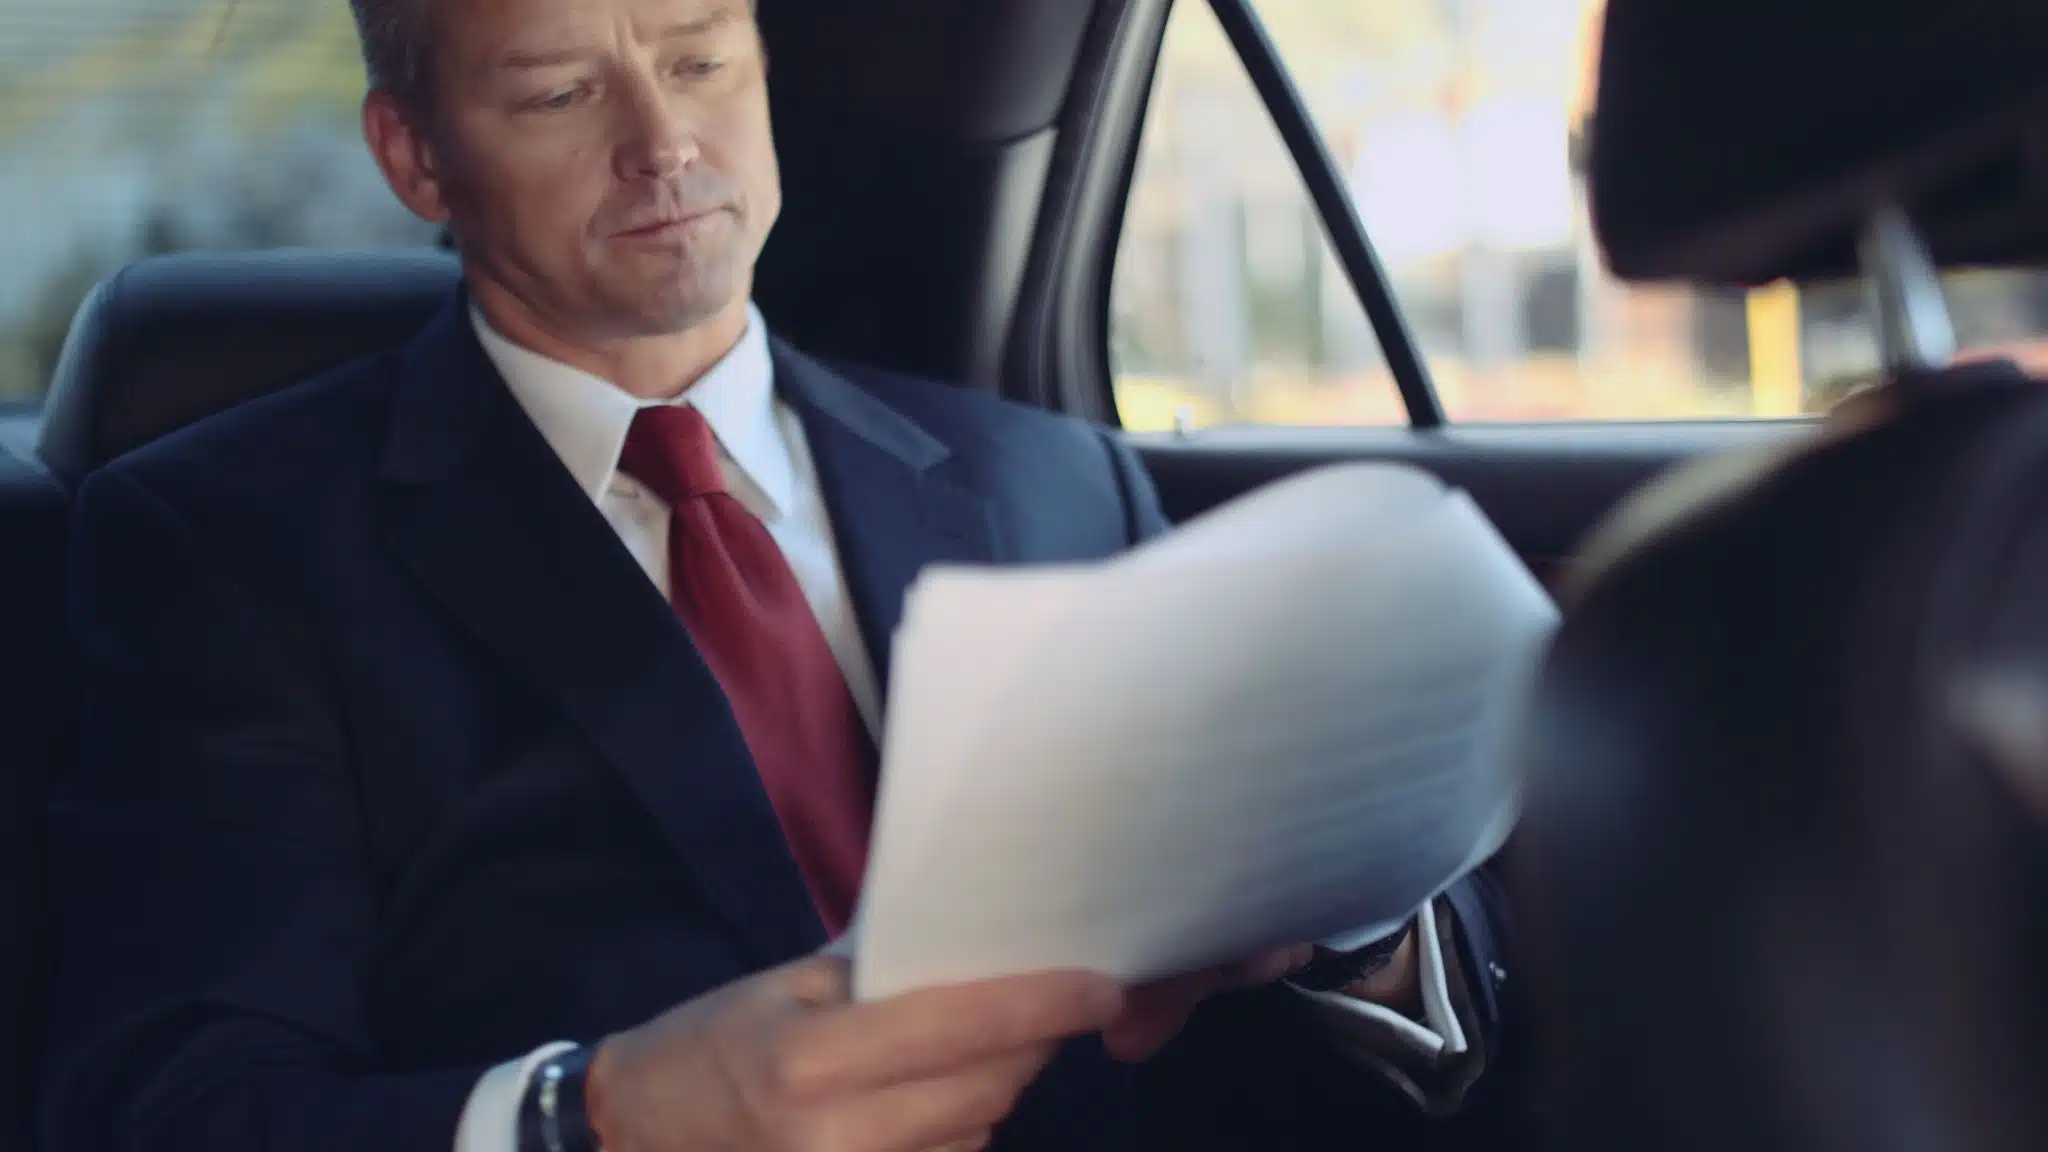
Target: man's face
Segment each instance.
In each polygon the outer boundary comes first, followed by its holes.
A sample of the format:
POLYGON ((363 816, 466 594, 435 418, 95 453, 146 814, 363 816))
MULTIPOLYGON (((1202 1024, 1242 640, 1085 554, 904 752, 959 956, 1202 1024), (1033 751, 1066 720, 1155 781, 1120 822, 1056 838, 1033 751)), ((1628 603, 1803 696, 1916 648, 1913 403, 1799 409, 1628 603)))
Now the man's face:
POLYGON ((780 210, 781 197, 766 96, 765 63, 748 0, 435 0, 430 118, 385 116, 387 144, 378 144, 377 112, 370 112, 372 142, 402 199, 427 218, 447 220, 473 273, 494 281, 566 337, 613 340, 678 332, 740 307, 750 293, 752 267, 780 210))

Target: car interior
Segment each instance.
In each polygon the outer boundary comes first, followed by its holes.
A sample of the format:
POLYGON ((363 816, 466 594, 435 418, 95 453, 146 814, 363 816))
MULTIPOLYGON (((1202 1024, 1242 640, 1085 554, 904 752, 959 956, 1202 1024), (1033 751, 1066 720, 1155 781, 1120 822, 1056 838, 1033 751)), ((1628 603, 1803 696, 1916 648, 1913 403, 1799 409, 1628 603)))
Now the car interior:
MULTIPOLYGON (((1960 699, 2044 659, 2040 607, 2045 404, 2038 383, 2010 363, 1959 363, 1939 267, 1984 262, 2031 264, 2048 255, 2028 154, 2042 131, 2030 53, 2048 40, 2048 17, 2035 6, 1981 5, 1959 20, 1909 2, 1866 5, 1856 54, 1829 56, 1841 33, 1822 5, 1616 3, 1606 32, 1591 175, 1595 220, 1611 265, 1626 275, 1737 284, 1858 274, 1869 286, 1885 363, 1882 384, 1833 412, 1817 434, 1764 455, 1688 467, 1651 483, 1585 545, 1532 710, 1518 885, 1554 1062, 1562 1069, 1559 1146, 1578 1148, 2034 1148, 2048 1138, 2038 1087, 2048 1053, 2040 986, 2048 838, 2018 783, 1960 699), (1773 17, 1771 52, 1813 64, 1787 89, 1730 92, 1705 116, 1700 101, 1731 61, 1764 60, 1744 27, 1773 17), (1872 87, 1871 76, 1925 80, 1872 87)), ((2035 697, 2011 714, 2041 717, 2048 697, 2035 697)))
MULTIPOLYGON (((2039 831, 1997 809, 1997 788, 1933 771, 1967 756, 1877 758, 1845 736, 1844 701, 1885 699, 1934 658, 1906 643, 1857 649, 1842 637, 1882 627, 1866 597, 1904 531, 1934 553, 1961 540, 1940 522, 1998 426, 2041 414, 2027 394, 1987 383, 2001 414, 1908 422, 1880 442, 1825 439, 1818 401, 1782 376, 1786 284, 1815 285, 1809 318, 1844 300, 1888 392, 1946 366, 1912 358, 1936 267, 2034 269, 2048 254, 2038 73, 2048 31, 2027 4, 1663 2, 1266 0, 761 0, 786 207, 758 271, 756 297, 777 333, 818 356, 889 366, 1126 429, 1177 521, 1297 471, 1343 460, 1404 462, 1465 491, 1569 609, 1529 752, 1535 769, 1600 785, 1547 797, 1535 885, 1564 936, 1548 969, 1572 1006, 1556 1013, 1559 1052, 1578 1075, 1628 1087, 1570 1147, 2041 1148, 2040 1075, 2040 1028, 2016 1040, 1989 990, 2023 985, 2014 956, 2041 957, 2039 831), (1742 385, 1674 418, 1620 389, 1620 414, 1485 415, 1480 375, 1433 334, 1445 326, 1483 343, 1474 304, 1512 263, 1491 249, 1442 265, 1467 295, 1453 318, 1407 282, 1399 225, 1360 186, 1428 183, 1433 145, 1388 149, 1420 167, 1365 175, 1318 93, 1375 84, 1371 59, 1330 73, 1301 53, 1304 6, 1349 11, 1390 43, 1445 24, 1479 57, 1536 28, 1590 31, 1599 89, 1588 149, 1561 129, 1541 140, 1587 209, 1562 247, 1620 280, 1693 285, 1708 295, 1680 323, 1688 340, 1736 324, 1742 385), (1174 155, 1155 139, 1169 89, 1200 58, 1260 133, 1259 164, 1223 157, 1229 175, 1282 185, 1320 308, 1354 311, 1382 419, 1261 419, 1231 391, 1154 394, 1125 298, 1144 282, 1130 238, 1148 196, 1199 217, 1199 196, 1148 186, 1174 155), (1924 995, 1903 1029, 1810 1094, 1829 1066, 1785 1038, 1849 1030, 1898 982, 1847 980, 1871 951, 2001 917, 2026 925, 1950 957, 1981 994, 1924 995), (1767 927, 1742 919, 1775 896, 1718 879, 1775 876, 1827 819, 1817 790, 1861 797, 1896 839, 1970 858, 1838 931, 1817 911, 1868 890, 1828 868, 1909 877, 1848 831, 1767 927), (1789 923, 1819 926, 1795 964, 1674 1012, 1624 970, 1712 980, 1789 923), (1982 1076, 1868 1098, 1926 1049, 1982 1076), (1612 877, 1636 870, 1692 878, 1684 907, 1660 906, 1612 877), (1727 461, 1715 502, 1669 492, 1727 461), (1664 1017, 1656 1062, 1623 1027, 1664 1017), (1784 81, 1730 88, 1731 69, 1784 81), (1687 1048, 1676 1030, 1697 1028, 1713 1042, 1687 1048)), ((7 977, 0 1023, 0 1147, 31 1148, 48 910, 38 849, 48 782, 64 770, 69 735, 64 540, 68 493, 99 465, 193 421, 407 339, 459 276, 445 247, 295 243, 200 246, 118 262, 94 278, 36 395, 0 407, 0 530, 7 658, 0 662, 7 977)), ((1949 285, 1962 348, 2031 342, 2048 330, 2048 290, 2024 278, 1994 324, 1966 312, 1977 282, 1949 285)), ((1172 324, 1188 379, 1263 371, 1254 330, 1220 366, 1189 335, 1215 314, 1190 304, 1172 324)), ((1260 228, 1241 212, 1225 226, 1241 268, 1260 228)), ((2038 548, 1982 594, 2016 599, 2038 548)), ((1190 239, 1160 262, 1201 268, 1214 254, 1190 239)), ((1898 945, 1899 970, 1929 977, 1933 954, 1898 945)), ((1597 293, 1581 271, 1559 297, 1584 311, 1597 293)), ((1893 743, 1920 739, 1911 708, 1896 706, 1893 743)), ((1792 358, 1823 339, 1791 318, 1792 358)), ((1174 147, 1200 149, 1202 101, 1191 122, 1174 147)), ((1925 590, 1902 603, 1930 613, 1947 601, 1925 590)), ((1951 412, 1965 388, 1926 387, 1951 412)), ((193 1, 210 28, 234 13, 193 1)), ((1452 90, 1474 101, 1469 59, 1452 90)), ((2000 522, 2021 538, 2024 508, 2000 522)))

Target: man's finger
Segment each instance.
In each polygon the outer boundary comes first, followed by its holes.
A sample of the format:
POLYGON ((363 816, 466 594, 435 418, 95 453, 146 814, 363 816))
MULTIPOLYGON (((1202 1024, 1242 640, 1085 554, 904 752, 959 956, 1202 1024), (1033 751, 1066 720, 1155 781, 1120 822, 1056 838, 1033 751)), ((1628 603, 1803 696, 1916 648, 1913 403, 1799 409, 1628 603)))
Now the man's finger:
POLYGON ((780 978, 768 985, 806 1007, 830 1007, 846 1003, 850 998, 851 983, 850 964, 844 958, 822 955, 814 955, 784 966, 777 974, 780 978))
POLYGON ((1105 1045, 1115 1058, 1127 1061, 1141 1061, 1152 1057, 1179 1033, 1196 1007, 1207 997, 1229 986, 1223 969, 1214 968, 1145 985, 1129 993, 1125 1011, 1103 1033, 1105 1045))
POLYGON ((985 1147, 995 1127, 1009 1115, 1018 1097, 1057 1052, 1058 1045, 1046 1042, 961 1068, 947 1075, 895 1084, 851 1096, 825 1114, 819 1129, 810 1133, 823 1147, 874 1149, 878 1152, 948 1152, 985 1147))
POLYGON ((1114 1059, 1129 1063, 1143 1062, 1156 1055, 1184 1029, 1198 1002, 1190 1002, 1177 1007, 1155 1009, 1138 1016, 1121 1019, 1103 1031, 1104 1047, 1114 1059))
POLYGON ((1313 959, 1313 945, 1300 945, 1274 951, 1243 963, 1215 967, 1151 983, 1131 992, 1125 1013, 1104 1032, 1104 1042, 1113 1056, 1128 1061, 1148 1060, 1179 1034, 1202 1001, 1220 992, 1268 985, 1303 968, 1313 959))
POLYGON ((942 1076, 964 1066, 1105 1028, 1124 1009, 1124 992, 1113 980, 1095 973, 1066 970, 921 990, 879 1002, 849 1005, 797 1022, 790 1038, 797 1087, 806 1092, 829 1092, 888 1085, 942 1076))

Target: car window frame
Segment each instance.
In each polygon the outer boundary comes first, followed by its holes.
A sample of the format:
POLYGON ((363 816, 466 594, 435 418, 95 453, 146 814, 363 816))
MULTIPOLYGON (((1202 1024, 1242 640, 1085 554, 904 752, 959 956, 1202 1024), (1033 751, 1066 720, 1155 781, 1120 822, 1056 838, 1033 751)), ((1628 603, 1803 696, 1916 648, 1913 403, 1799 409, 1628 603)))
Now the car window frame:
POLYGON ((1032 283, 1041 289, 1043 300, 1022 300, 1007 375, 1032 402, 1120 425, 1109 349, 1112 282, 1168 22, 1177 3, 1205 3, 1216 19, 1279 137, 1313 207, 1323 236, 1366 318, 1397 390, 1411 430, 1436 430, 1449 424, 1425 356, 1404 314, 1346 182, 1294 79, 1250 0, 1129 0, 1110 5, 1129 26, 1122 41, 1107 42, 1081 71, 1098 89, 1071 93, 1061 134, 1073 176, 1067 210, 1041 213, 1044 259, 1034 252, 1032 283))

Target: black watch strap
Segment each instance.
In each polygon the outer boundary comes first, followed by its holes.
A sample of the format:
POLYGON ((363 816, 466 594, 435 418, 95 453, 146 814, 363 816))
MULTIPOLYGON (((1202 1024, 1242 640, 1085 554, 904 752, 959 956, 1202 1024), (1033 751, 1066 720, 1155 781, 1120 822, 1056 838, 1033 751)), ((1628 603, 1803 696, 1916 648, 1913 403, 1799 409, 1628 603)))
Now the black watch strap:
POLYGON ((600 1146, 587 1112, 585 1090, 591 1051, 580 1046, 546 1060, 534 1071, 520 1105, 517 1129, 517 1152, 600 1152, 600 1146))
POLYGON ((1315 992, 1333 992, 1371 976, 1389 965, 1414 928, 1412 919, 1399 930, 1377 941, 1355 950, 1340 952, 1317 945, 1315 957, 1309 965, 1287 979, 1298 987, 1315 992))

